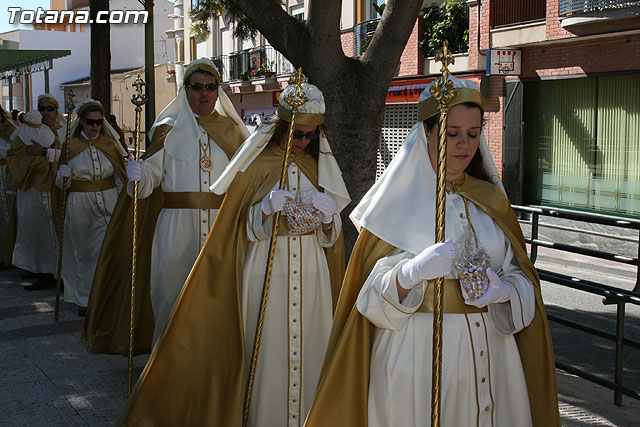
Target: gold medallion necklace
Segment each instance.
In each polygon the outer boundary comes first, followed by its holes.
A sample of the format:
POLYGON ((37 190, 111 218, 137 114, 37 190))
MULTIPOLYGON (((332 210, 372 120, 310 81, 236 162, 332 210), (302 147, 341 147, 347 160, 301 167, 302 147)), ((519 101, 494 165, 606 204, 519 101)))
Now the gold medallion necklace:
POLYGON ((208 155, 210 151, 210 137, 207 133, 207 141, 205 146, 199 139, 199 143, 202 153, 200 160, 200 166, 203 172, 209 172, 213 169, 213 164, 211 159, 208 155))

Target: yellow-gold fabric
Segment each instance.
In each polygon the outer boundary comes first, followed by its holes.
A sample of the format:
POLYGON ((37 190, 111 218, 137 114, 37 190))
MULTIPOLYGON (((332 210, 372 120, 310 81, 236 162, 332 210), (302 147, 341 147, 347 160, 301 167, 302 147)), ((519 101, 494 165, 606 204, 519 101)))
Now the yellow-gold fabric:
MULTIPOLYGON (((126 195, 126 186, 120 195, 105 237, 92 287, 87 313, 83 327, 83 335, 88 344, 88 352, 127 355, 129 343, 131 280, 133 205, 132 198, 126 195)), ((138 243, 136 263, 136 327, 134 349, 137 354, 151 351, 154 326, 154 321, 150 293, 151 257, 153 240, 157 219, 165 203, 164 191, 158 186, 148 198, 138 199, 138 243)), ((230 119, 214 112, 209 119, 199 121, 209 135, 215 135, 215 141, 230 159, 241 143, 235 123, 230 119)), ((152 141, 143 158, 147 159, 164 147, 165 138, 172 128, 168 125, 159 125, 154 130, 152 141)))
MULTIPOLYGON (((264 197, 279 180, 282 164, 282 150, 268 146, 244 172, 239 172, 229 187, 211 232, 183 288, 170 319, 167 329, 153 350, 152 355, 118 421, 117 425, 178 425, 241 426, 247 371, 242 320, 241 297, 243 275, 247 245, 247 221, 250 208, 264 197)), ((343 235, 336 243, 325 250, 334 301, 338 294, 344 270, 344 254, 343 235)), ((293 155, 293 161, 317 189, 318 164, 306 151, 293 155)))
MULTIPOLYGON (((305 427, 315 427, 331 425, 343 425, 353 427, 367 427, 371 344, 375 327, 359 313, 355 305, 360 289, 378 260, 402 252, 363 228, 352 253, 343 284, 334 319, 334 323, 315 400, 305 423, 305 427)), ((468 175, 466 180, 456 191, 492 218, 509 240, 520 267, 535 288, 535 316, 530 325, 515 335, 526 380, 532 418, 534 426, 560 426, 557 398, 557 388, 552 344, 548 324, 540 291, 540 283, 536 270, 527 256, 523 237, 519 225, 507 199, 496 186, 468 175)))

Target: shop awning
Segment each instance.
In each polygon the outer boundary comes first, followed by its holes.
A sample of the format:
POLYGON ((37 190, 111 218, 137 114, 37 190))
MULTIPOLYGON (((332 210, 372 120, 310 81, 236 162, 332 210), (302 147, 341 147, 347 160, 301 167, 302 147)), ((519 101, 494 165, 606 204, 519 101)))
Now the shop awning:
POLYGON ((38 50, 0 49, 0 77, 4 79, 22 74, 28 74, 40 71, 44 71, 52 68, 53 64, 53 60, 70 55, 71 50, 38 50))

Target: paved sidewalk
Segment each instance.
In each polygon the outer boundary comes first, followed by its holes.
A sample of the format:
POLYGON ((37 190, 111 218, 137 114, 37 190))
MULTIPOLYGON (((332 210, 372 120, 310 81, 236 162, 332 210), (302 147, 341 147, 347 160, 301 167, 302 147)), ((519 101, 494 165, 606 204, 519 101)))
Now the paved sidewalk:
MULTIPOLYGON (((27 292, 21 288, 29 282, 20 281, 20 271, 0 271, 0 426, 112 426, 126 398, 127 382, 127 361, 126 357, 88 354, 80 336, 82 318, 78 317, 72 304, 62 303, 58 322, 54 323, 55 290, 27 292)), ((622 407, 613 406, 613 392, 571 375, 558 371, 560 407, 564 426, 601 425, 640 426, 640 402, 624 397, 622 407)), ((147 359, 146 355, 134 357, 135 377, 139 375, 147 359)))

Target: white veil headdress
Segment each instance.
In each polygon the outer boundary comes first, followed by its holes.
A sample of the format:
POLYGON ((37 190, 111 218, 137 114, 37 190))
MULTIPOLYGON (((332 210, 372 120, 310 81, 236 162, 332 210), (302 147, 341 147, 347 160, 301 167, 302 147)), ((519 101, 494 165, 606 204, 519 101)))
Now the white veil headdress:
MULTIPOLYGON (((437 102, 430 93, 431 83, 420 95, 418 109, 419 121, 415 123, 399 151, 380 178, 371 188, 352 212, 350 217, 358 229, 365 228, 381 239, 400 249, 416 254, 435 242, 435 211, 436 175, 433 169, 428 152, 426 135, 422 121, 437 113, 437 102)), ((470 80, 464 80, 450 76, 457 92, 449 106, 470 102, 476 104, 484 110, 484 100, 476 83, 470 80)), ((483 158, 483 167, 494 184, 504 192, 499 176, 483 133, 481 135, 478 149, 483 158)))
POLYGON ((17 136, 27 145, 33 145, 31 141, 34 140, 44 147, 50 147, 55 140, 55 135, 51 129, 42 123, 42 114, 38 111, 32 111, 25 114, 23 123, 15 130, 11 136, 11 140, 17 136))
MULTIPOLYGON (((76 108, 76 118, 71 121, 70 130, 70 139, 80 134, 80 118, 88 107, 95 105, 103 106, 98 100, 89 99, 79 102, 76 108)), ((115 130, 107 121, 106 117, 103 117, 103 122, 100 133, 114 140, 119 150, 123 157, 128 157, 128 154, 119 142, 119 136, 115 130)), ((58 131, 58 137, 62 144, 64 144, 66 139, 66 125, 58 131)))
MULTIPOLYGON (((245 171, 248 167, 266 147, 272 136, 275 118, 258 127, 250 137, 246 140, 233 157, 223 173, 210 188, 215 194, 225 194, 237 173, 245 171)), ((318 185, 335 199, 338 213, 349 204, 351 200, 342 177, 341 172, 326 137, 321 133, 319 140, 318 173, 318 185)), ((315 86, 308 83, 302 83, 303 92, 310 99, 296 111, 296 124, 319 125, 324 122, 325 107, 323 93, 315 86)), ((285 100, 288 94, 295 91, 295 86, 289 85, 280 96, 277 117, 286 121, 291 121, 292 108, 285 100)))
MULTIPOLYGON (((188 160, 198 153, 199 148, 197 144, 185 144, 184 141, 198 141, 200 137, 199 128, 196 118, 188 102, 184 85, 190 75, 198 71, 206 71, 214 75, 219 85, 220 75, 213 62, 207 58, 201 58, 190 63, 185 71, 183 85, 176 97, 158 116, 149 132, 150 141, 156 128, 164 124, 173 126, 165 138, 164 147, 168 154, 179 160, 188 160)), ((216 112, 233 120, 241 131, 245 139, 249 136, 249 132, 225 92, 219 88, 217 102, 214 108, 216 112)))

